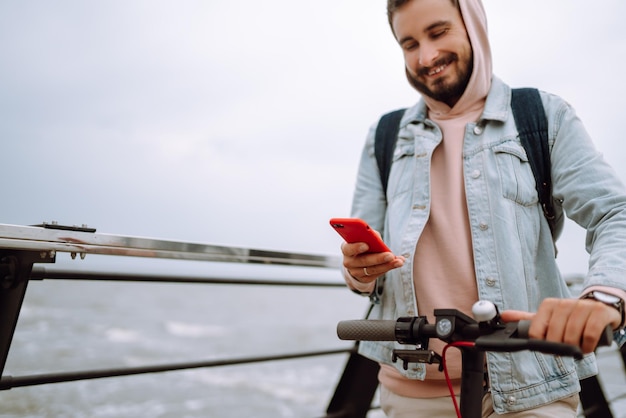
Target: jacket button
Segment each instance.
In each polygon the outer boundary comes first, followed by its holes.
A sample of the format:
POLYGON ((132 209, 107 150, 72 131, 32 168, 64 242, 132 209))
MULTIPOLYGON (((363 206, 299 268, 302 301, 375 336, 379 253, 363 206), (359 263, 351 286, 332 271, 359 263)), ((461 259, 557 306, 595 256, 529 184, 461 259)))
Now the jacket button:
POLYGON ((486 223, 482 222, 479 225, 480 230, 484 231, 488 229, 488 225, 486 223))
POLYGON ((473 131, 475 135, 481 135, 483 131, 483 127, 480 125, 476 125, 473 130, 473 131))
POLYGON ((513 396, 509 396, 506 401, 509 406, 513 406, 516 402, 516 398, 513 396))
POLYGON ((494 278, 490 277, 489 276, 486 280, 486 282, 487 286, 492 287, 494 287, 496 283, 496 280, 494 278))
POLYGON ((479 178, 481 174, 482 173, 478 170, 474 170, 471 174, 471 177, 475 179, 479 178))

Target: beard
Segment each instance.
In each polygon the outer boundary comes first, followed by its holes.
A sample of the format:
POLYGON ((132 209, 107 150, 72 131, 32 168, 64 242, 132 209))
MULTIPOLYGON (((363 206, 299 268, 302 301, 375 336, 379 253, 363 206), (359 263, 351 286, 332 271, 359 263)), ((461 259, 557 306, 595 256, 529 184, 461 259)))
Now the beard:
POLYGON ((463 94, 469 82, 472 73, 473 65, 473 58, 471 55, 465 66, 459 66, 459 69, 455 75, 456 77, 453 81, 448 81, 442 78, 437 80, 430 86, 420 81, 419 76, 425 76, 431 69, 444 65, 448 65, 454 62, 460 63, 459 58, 457 54, 452 54, 447 57, 442 58, 428 68, 419 69, 418 76, 414 76, 405 68, 406 77, 411 85, 419 92, 437 101, 445 103, 453 107, 463 94))

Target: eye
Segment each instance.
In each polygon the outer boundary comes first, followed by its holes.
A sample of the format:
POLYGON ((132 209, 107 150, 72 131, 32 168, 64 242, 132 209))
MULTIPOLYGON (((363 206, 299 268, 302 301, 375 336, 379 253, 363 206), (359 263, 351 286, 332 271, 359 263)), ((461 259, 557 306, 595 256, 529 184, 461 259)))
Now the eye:
POLYGON ((419 45, 417 42, 413 41, 408 41, 404 43, 403 44, 402 46, 404 50, 409 51, 415 50, 415 49, 419 47, 419 45))
POLYGON ((445 35, 449 32, 449 29, 447 28, 443 28, 432 32, 431 33, 430 35, 432 39, 436 39, 441 37, 445 35))

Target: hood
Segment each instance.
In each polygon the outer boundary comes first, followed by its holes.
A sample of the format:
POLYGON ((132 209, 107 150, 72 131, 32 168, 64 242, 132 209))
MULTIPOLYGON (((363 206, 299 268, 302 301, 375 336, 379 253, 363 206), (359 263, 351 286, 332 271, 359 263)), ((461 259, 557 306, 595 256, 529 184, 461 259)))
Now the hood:
POLYGON ((459 116, 471 109, 475 109, 477 105, 484 103, 491 85, 492 71, 492 58, 488 35, 486 14, 481 0, 459 0, 461 13, 473 51, 473 68, 467 88, 457 103, 451 108, 446 104, 425 96, 423 97, 430 111, 443 118, 459 116))

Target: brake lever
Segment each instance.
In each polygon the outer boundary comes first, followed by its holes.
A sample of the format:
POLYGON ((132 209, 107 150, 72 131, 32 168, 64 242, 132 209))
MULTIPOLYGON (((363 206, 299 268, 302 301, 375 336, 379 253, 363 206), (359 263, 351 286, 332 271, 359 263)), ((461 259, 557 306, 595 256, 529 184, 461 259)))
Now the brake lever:
MULTIPOLYGON (((504 328, 498 329, 491 334, 478 337, 475 342, 476 348, 486 351, 516 351, 531 350, 549 354, 573 357, 580 360, 583 356, 582 350, 577 346, 538 339, 528 338, 528 330, 530 325, 530 321, 525 320, 518 323, 513 322, 505 324, 504 328)), ((612 342, 612 330, 608 326, 601 336, 598 346, 609 346, 612 342)))
POLYGON ((475 341, 475 347, 483 351, 506 352, 529 350, 539 351, 545 354, 550 354, 566 356, 571 356, 577 359, 581 359, 583 355, 582 351, 579 347, 567 344, 551 342, 543 340, 521 337, 518 328, 518 323, 514 322, 510 322, 505 325, 505 327, 497 330, 491 334, 478 337, 475 341))
MULTIPOLYGON (((607 325, 602 333, 598 342, 597 347, 604 346, 611 346, 613 339, 613 331, 610 325, 607 325)), ((517 325, 518 334, 520 338, 528 338, 531 321, 529 320, 520 320, 517 325)))

